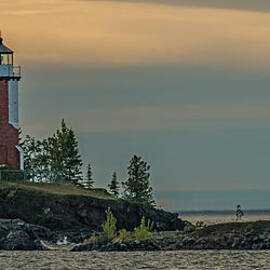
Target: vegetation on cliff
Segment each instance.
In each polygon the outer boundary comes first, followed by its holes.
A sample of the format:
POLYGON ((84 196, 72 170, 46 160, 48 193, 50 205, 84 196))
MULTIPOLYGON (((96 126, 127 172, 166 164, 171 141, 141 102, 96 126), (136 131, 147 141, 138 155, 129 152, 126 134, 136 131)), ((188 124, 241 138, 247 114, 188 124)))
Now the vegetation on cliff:
POLYGON ((168 230, 183 229, 185 224, 184 222, 178 219, 178 215, 161 210, 150 208, 142 204, 114 198, 104 189, 87 190, 83 188, 75 186, 68 182, 61 182, 53 184, 37 184, 26 182, 16 181, 18 182, 0 182, 0 217, 9 219, 20 218, 26 222, 45 226, 53 230, 63 230, 76 229, 85 227, 97 231, 101 231, 106 217, 105 211, 110 207, 113 214, 117 220, 117 229, 124 228, 128 230, 132 230, 139 225, 143 216, 148 220, 149 219, 154 222, 156 230, 168 230))

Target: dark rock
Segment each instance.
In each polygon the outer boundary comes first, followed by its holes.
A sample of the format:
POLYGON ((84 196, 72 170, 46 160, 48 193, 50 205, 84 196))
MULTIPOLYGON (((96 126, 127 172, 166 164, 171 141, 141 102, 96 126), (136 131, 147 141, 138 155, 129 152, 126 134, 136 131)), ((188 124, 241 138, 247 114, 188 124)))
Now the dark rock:
POLYGON ((0 247, 5 250, 33 250, 40 249, 36 242, 32 240, 28 234, 24 231, 20 230, 16 231, 10 231, 5 237, 0 240, 0 247))
POLYGON ((52 232, 47 228, 42 226, 25 223, 23 220, 19 219, 0 219, 0 232, 1 230, 0 236, 2 237, 6 235, 11 231, 20 231, 20 230, 24 231, 29 235, 31 239, 48 239, 52 236, 52 232))
POLYGON ((92 235, 95 233, 94 231, 89 229, 90 228, 83 228, 75 230, 70 230, 58 231, 54 232, 52 238, 51 236, 50 240, 55 243, 59 240, 63 239, 66 237, 68 242, 76 243, 80 243, 84 241, 85 239, 89 239, 91 235, 92 235))
POLYGON ((0 219, 0 248, 7 250, 33 250, 42 249, 42 246, 40 244, 40 239, 50 239, 53 234, 50 230, 42 226, 25 223, 23 220, 17 219, 0 219))
POLYGON ((101 245, 91 244, 79 244, 73 247, 71 251, 91 251, 95 250, 100 251, 107 251, 105 252, 112 251, 152 251, 161 250, 159 244, 154 242, 154 241, 149 240, 147 241, 140 241, 120 242, 110 243, 101 245))

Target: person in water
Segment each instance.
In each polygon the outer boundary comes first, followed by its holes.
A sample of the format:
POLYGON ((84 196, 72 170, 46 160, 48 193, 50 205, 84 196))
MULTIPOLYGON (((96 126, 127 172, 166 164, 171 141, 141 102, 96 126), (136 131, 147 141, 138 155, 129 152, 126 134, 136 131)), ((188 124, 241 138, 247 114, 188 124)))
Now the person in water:
POLYGON ((237 205, 236 216, 236 221, 240 221, 244 215, 243 211, 241 210, 241 206, 239 205, 237 205))

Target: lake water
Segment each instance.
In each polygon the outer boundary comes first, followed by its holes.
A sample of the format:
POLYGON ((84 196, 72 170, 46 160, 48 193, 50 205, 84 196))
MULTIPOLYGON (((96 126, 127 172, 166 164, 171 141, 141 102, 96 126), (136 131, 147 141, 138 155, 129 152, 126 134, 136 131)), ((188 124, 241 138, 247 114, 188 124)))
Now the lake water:
MULTIPOLYGON (((270 270, 270 251, 233 251, 223 250, 221 251, 178 251, 156 252, 112 252, 108 253, 98 252, 75 252, 53 251, 0 251, 0 270, 59 270, 86 270, 90 269, 107 270, 134 270, 138 269, 151 270, 155 269, 172 270, 184 269, 189 270, 264 270, 270 270)), ((203 221, 207 224, 213 224, 234 221, 234 211, 219 211, 215 212, 201 211, 193 212, 184 212, 180 213, 181 217, 195 223, 198 220, 203 221)), ((255 210, 258 212, 250 211, 246 211, 243 221, 270 220, 270 211, 265 211, 255 210)))
POLYGON ((270 251, 180 251, 158 252, 113 252, 109 253, 91 252, 72 253, 68 252, 36 251, 0 251, 0 270, 47 270, 51 269, 64 270, 84 270, 88 269, 109 270, 134 270, 138 269, 151 270, 155 269, 172 270, 182 269, 189 270, 254 270, 258 269, 263 270, 270 269, 270 251))

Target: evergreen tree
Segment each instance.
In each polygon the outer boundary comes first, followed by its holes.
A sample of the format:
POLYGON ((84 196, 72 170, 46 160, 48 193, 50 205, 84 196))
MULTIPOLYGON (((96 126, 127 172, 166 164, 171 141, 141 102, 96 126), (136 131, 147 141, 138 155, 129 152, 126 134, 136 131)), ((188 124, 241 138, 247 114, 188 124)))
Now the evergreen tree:
POLYGON ((54 180, 60 177, 64 179, 72 181, 74 183, 78 183, 82 178, 82 174, 81 170, 82 164, 80 153, 79 155, 78 143, 73 130, 67 127, 64 120, 62 120, 61 125, 61 129, 56 131, 53 136, 46 139, 40 141, 33 138, 27 135, 22 145, 25 155, 25 170, 31 170, 35 174, 35 178, 42 179, 46 178, 43 174, 48 174, 47 180, 54 180), (42 175, 40 178, 39 175, 42 175))
POLYGON ((93 185, 94 183, 92 169, 90 164, 88 164, 87 167, 87 176, 86 180, 85 187, 89 189, 93 188, 93 185))
POLYGON ((121 182, 124 189, 124 198, 133 201, 137 202, 142 203, 148 206, 154 206, 155 203, 152 196, 152 188, 150 185, 150 172, 149 174, 150 167, 147 162, 143 161, 141 157, 134 155, 132 159, 130 160, 128 168, 128 178, 125 182, 121 182))
POLYGON ((51 180, 48 171, 50 171, 49 161, 49 157, 48 153, 45 149, 43 141, 36 140, 36 139, 28 135, 26 135, 25 139, 21 144, 22 149, 23 147, 24 153, 24 167, 25 171, 29 174, 30 179, 34 180, 35 181, 47 181, 51 180))
POLYGON ((116 172, 113 172, 111 181, 108 185, 110 192, 116 197, 120 196, 119 195, 119 184, 117 180, 117 176, 116 172))
POLYGON ((53 145, 58 146, 57 152, 53 148, 51 153, 54 157, 52 159, 54 162, 55 169, 61 171, 64 179, 69 180, 77 184, 82 178, 82 174, 81 170, 82 164, 80 153, 79 155, 78 143, 73 130, 71 128, 67 128, 64 119, 62 119, 61 126, 61 130, 57 130, 56 134, 54 134, 53 139, 53 145))

